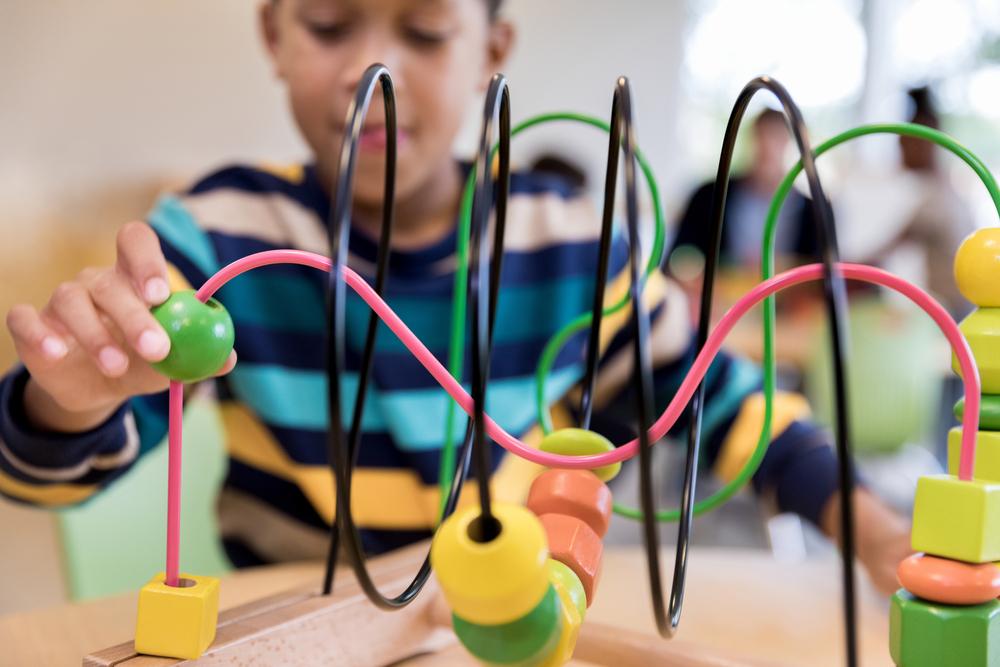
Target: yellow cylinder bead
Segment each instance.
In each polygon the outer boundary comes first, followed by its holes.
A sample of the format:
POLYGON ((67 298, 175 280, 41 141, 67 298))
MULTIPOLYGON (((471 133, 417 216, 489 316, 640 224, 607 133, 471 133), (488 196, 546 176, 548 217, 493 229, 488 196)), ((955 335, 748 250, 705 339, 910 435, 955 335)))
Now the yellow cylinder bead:
MULTIPOLYGON (((605 437, 594 432, 575 428, 565 428, 554 431, 543 438, 539 448, 543 451, 563 455, 577 456, 599 454, 615 450, 614 445, 605 437)), ((622 464, 618 462, 591 470, 602 482, 608 482, 618 474, 622 464)))
POLYGON ((547 562, 550 580, 555 585, 561 586, 566 591, 582 618, 586 615, 587 600, 584 588, 578 576, 569 566, 550 557, 547 562))
POLYGON ((569 661, 573 655, 583 620, 583 618, 573 600, 568 589, 564 587, 561 581, 553 580, 553 585, 560 597, 562 604, 562 623, 560 636, 556 646, 546 660, 542 661, 539 667, 560 667, 569 661))
POLYGON ((964 297, 979 307, 993 308, 1000 307, 1000 228, 981 229, 971 234, 961 244, 956 254, 954 264, 954 274, 957 286, 964 297))
POLYGON ((432 540, 431 563, 443 593, 453 612, 469 622, 486 625, 509 623, 524 616, 538 605, 549 589, 548 554, 545 533, 538 518, 528 509, 514 504, 494 503, 492 510, 501 527, 499 535, 488 542, 478 542, 470 536, 470 528, 480 516, 480 508, 474 506, 456 513, 443 522, 432 540))

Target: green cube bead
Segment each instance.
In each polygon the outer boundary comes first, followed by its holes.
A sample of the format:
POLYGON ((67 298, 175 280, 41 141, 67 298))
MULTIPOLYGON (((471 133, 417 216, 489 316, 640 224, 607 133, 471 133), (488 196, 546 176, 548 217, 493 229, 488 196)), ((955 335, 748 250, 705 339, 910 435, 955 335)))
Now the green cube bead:
POLYGON ((1000 562, 1000 483, 978 481, 963 481, 952 475, 928 475, 920 478, 917 485, 913 514, 912 537, 912 549, 933 555, 973 563, 1000 562))
MULTIPOLYGON (((960 329, 970 346, 981 380, 981 391, 986 394, 1000 394, 1000 308, 980 308, 975 310, 959 324, 960 329)), ((961 375, 957 359, 953 353, 952 367, 956 374, 961 375)))
MULTIPOLYGON (((1000 431, 988 431, 982 430, 977 432, 976 439, 976 454, 973 475, 976 480, 1000 483, 1000 431)), ((951 475, 958 475, 961 447, 962 431, 961 427, 955 427, 948 432, 948 470, 951 475)))
POLYGON ((892 598, 890 614, 890 653, 896 667, 1000 667, 1000 601, 995 600, 982 605, 968 606, 953 606, 927 602, 916 597, 901 588, 892 598))
POLYGON ((526 615, 514 621, 496 625, 486 625, 469 622, 453 613, 453 628, 460 641, 472 655, 484 662, 507 665, 520 665, 535 656, 547 654, 559 639, 561 601, 554 587, 550 586, 540 603, 526 615))

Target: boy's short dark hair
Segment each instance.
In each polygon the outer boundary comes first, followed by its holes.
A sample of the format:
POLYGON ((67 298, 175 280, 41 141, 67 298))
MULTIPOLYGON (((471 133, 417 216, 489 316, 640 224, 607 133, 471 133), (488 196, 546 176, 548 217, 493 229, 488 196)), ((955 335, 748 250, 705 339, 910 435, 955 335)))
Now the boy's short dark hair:
MULTIPOLYGON (((490 19, 492 20, 496 18, 503 0, 487 0, 488 12, 490 19)), ((277 0, 271 0, 271 4, 277 4, 277 0)))

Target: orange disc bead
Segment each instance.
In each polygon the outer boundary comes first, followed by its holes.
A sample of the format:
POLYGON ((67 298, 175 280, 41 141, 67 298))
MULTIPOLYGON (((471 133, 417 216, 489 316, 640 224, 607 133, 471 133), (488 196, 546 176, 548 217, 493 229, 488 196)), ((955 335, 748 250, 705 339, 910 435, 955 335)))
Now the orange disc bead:
POLYGON ((580 519, 589 525, 602 538, 607 532, 612 510, 613 501, 610 489, 589 470, 550 469, 544 472, 536 478, 530 489, 526 506, 537 515, 552 514, 564 514, 580 519))
POLYGON ((1000 565, 993 563, 973 564, 922 554, 915 554, 901 561, 897 571, 898 582, 910 592, 923 599, 944 604, 959 605, 974 605, 986 603, 1000 596, 1000 565))

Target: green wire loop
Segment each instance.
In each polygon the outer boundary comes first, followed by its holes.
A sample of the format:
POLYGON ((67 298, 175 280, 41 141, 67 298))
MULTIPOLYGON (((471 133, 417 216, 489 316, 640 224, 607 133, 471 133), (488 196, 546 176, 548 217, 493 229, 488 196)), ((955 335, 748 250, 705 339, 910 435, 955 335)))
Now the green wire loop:
MULTIPOLYGON (((765 402, 764 421, 758 442, 751 456, 736 477, 709 497, 694 504, 694 514, 699 515, 710 511, 724 503, 745 485, 756 472, 766 452, 771 437, 770 428, 776 371, 774 344, 774 333, 776 317, 774 295, 764 300, 763 381, 765 402)), ((875 124, 858 127, 840 134, 818 146, 813 154, 818 157, 836 146, 858 137, 875 134, 896 134, 925 139, 949 150, 963 160, 980 178, 988 191, 1000 216, 1000 190, 995 179, 980 158, 945 133, 925 126, 907 123, 894 124, 875 124)), ((802 168, 799 161, 789 172, 776 190, 768 211, 762 247, 761 279, 766 280, 774 276, 774 248, 778 215, 802 168)), ((655 518, 662 522, 679 521, 680 509, 658 511, 655 518)), ((634 519, 642 519, 642 511, 615 504, 615 513, 634 519)))
MULTIPOLYGON (((760 435, 753 453, 736 476, 712 495, 695 503, 694 514, 700 515, 717 508, 738 492, 756 473, 770 443, 776 370, 774 343, 774 333, 776 317, 774 295, 764 300, 763 337, 763 390, 765 402, 764 418, 760 435)), ((963 160, 979 177, 989 193, 1000 217, 1000 187, 983 161, 971 151, 945 133, 925 126, 908 123, 866 125, 846 131, 822 143, 815 149, 814 156, 818 157, 836 146, 862 136, 877 134, 894 134, 924 139, 945 148, 963 160)), ((452 315, 452 332, 449 353, 449 369, 457 379, 461 375, 464 346, 464 329, 468 258, 468 233, 471 217, 471 200, 474 174, 470 174, 462 201, 458 242, 458 259, 452 315)), ((563 327, 546 344, 537 369, 535 397, 539 423, 546 434, 552 431, 552 424, 545 403, 545 383, 558 353, 571 336, 589 327, 591 313, 584 313, 563 327)), ((778 215, 802 168, 801 162, 797 162, 778 186, 769 207, 762 244, 761 279, 766 280, 774 276, 774 247, 778 215)), ((644 275, 649 276, 659 265, 664 251, 665 226, 658 190, 650 168, 641 153, 637 153, 637 159, 649 184, 656 218, 654 246, 644 275)), ((452 400, 448 408, 448 429, 442 454, 440 483, 443 497, 450 486, 454 467, 454 442, 451 436, 456 404, 452 400)), ((532 117, 512 129, 512 136, 527 128, 546 122, 562 120, 578 121, 608 131, 611 127, 602 120, 574 113, 554 113, 532 117)), ((627 518, 642 519, 642 511, 615 503, 614 512, 627 518)), ((657 511, 656 521, 675 522, 680 519, 680 509, 657 511)), ((627 293, 621 300, 603 311, 606 316, 619 311, 629 302, 627 293)))

